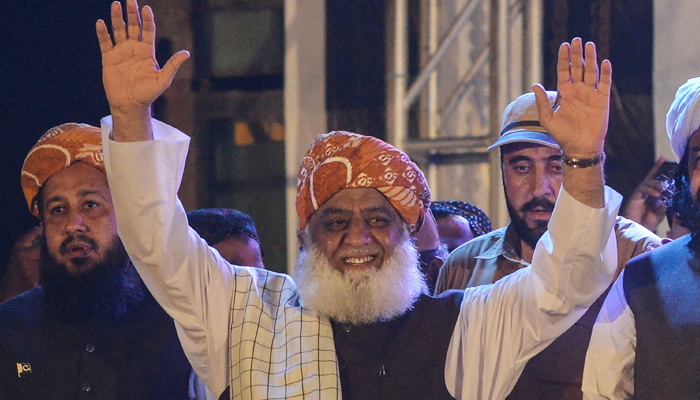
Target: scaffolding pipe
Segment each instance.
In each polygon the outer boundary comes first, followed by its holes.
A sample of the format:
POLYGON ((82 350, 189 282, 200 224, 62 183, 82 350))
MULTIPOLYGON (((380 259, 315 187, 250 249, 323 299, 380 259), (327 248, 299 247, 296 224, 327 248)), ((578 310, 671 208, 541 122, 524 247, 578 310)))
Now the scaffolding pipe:
POLYGON ((452 115, 464 94, 469 87, 469 83, 471 82, 474 75, 481 69, 488 59, 489 54, 490 52, 488 47, 485 47, 475 62, 467 72, 455 90, 450 95, 446 103, 447 105, 441 110, 440 126, 448 118, 452 115))
POLYGON ((407 0, 395 0, 395 28, 394 55, 394 72, 393 76, 394 84, 394 116, 393 145, 399 149, 403 149, 406 138, 407 113, 404 107, 404 101, 406 92, 407 76, 407 24, 408 20, 407 15, 407 0))
MULTIPOLYGON (((407 111, 417 98, 420 92, 428 81, 432 73, 444 56, 447 50, 456 39, 468 20, 474 10, 479 3, 479 0, 470 0, 460 14, 457 21, 453 24, 445 38, 440 46, 425 68, 413 84, 401 104, 401 106, 407 111)), ((399 17, 397 8, 397 23, 399 17)), ((401 0, 397 0, 397 7, 399 1, 401 0)))

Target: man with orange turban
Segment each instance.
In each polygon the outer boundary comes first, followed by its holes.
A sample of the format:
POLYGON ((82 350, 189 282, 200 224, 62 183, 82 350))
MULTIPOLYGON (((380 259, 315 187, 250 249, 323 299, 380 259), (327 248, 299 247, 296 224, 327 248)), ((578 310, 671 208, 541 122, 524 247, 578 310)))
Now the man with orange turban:
POLYGON ((40 285, 0 305, 0 399, 71 399, 88 396, 101 399, 187 399, 191 368, 179 343, 173 321, 150 295, 133 266, 118 236, 112 200, 105 173, 100 129, 89 125, 69 123, 51 129, 42 136, 26 157, 22 170, 21 183, 30 211, 39 218, 42 234, 40 238, 40 285))
POLYGON ((298 173, 297 209, 301 223, 299 237, 303 246, 293 278, 265 270, 229 265, 190 228, 176 193, 181 179, 189 138, 175 129, 150 118, 150 105, 169 85, 175 73, 189 55, 179 51, 160 70, 154 58, 155 28, 152 10, 144 6, 141 20, 135 0, 127 3, 128 25, 124 22, 119 2, 112 5, 113 39, 102 21, 98 21, 97 32, 103 56, 103 80, 113 116, 103 119, 106 171, 114 196, 119 233, 131 258, 154 296, 177 322, 183 346, 196 371, 217 397, 237 399, 449 399, 504 399, 527 360, 570 327, 610 283, 615 269, 615 239, 611 232, 621 197, 604 187, 599 157, 607 128, 611 67, 605 61, 599 79, 594 44, 587 45, 585 58, 581 47, 562 45, 559 72, 560 107, 553 113, 542 87, 535 86, 543 123, 573 163, 564 167, 564 185, 549 230, 537 247, 532 265, 491 286, 428 297, 411 236, 420 227, 431 198, 422 173, 401 151, 377 139, 340 131, 320 136, 311 145, 298 173))

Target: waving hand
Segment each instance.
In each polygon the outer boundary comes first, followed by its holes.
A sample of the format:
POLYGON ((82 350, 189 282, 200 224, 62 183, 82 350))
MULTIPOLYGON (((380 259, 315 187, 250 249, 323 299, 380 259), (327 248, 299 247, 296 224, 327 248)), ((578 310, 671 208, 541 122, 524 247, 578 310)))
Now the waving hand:
POLYGON ((602 64, 599 77, 595 44, 591 42, 586 43, 584 56, 581 38, 575 38, 571 44, 563 43, 559 50, 557 71, 558 81, 558 106, 552 111, 543 88, 539 85, 533 86, 540 116, 540 122, 560 146, 566 156, 577 158, 590 158, 599 155, 602 151, 608 125, 609 105, 612 69, 610 62, 606 59, 602 64))

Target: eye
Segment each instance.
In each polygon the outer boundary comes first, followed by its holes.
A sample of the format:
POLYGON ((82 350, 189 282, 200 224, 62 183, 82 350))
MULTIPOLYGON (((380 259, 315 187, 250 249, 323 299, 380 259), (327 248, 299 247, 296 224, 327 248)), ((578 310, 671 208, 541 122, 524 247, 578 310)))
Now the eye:
POLYGON ((331 220, 326 222, 325 225, 328 230, 335 231, 339 231, 345 229, 346 226, 348 221, 344 219, 339 219, 337 220, 331 220))
POLYGON ((516 172, 523 173, 528 172, 530 169, 530 165, 523 163, 513 164, 513 168, 516 172))
POLYGON ((85 202, 85 206, 90 209, 92 209, 100 205, 96 202, 91 200, 89 200, 85 202))
POLYGON ((372 217, 368 219, 369 226, 375 228, 381 228, 385 227, 389 224, 390 220, 391 219, 381 216, 377 216, 379 217, 372 217))
POLYGON ((563 170, 562 164, 561 161, 557 161, 559 162, 553 162, 550 167, 554 172, 562 172, 563 170))
POLYGON ((55 215, 59 214, 64 211, 64 207, 62 206, 55 206, 50 208, 50 214, 55 215))

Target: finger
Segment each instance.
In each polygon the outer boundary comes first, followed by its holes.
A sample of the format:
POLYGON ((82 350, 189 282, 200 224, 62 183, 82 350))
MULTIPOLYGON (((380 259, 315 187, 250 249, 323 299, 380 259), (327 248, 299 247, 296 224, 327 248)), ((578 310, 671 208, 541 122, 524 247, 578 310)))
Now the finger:
POLYGON ((659 170, 663 164, 666 160, 664 156, 660 156, 646 176, 645 179, 654 180, 657 175, 659 170))
POLYGON ((602 62, 601 66, 601 70, 600 79, 598 86, 598 91, 609 99, 610 95, 612 80, 612 67, 610 61, 606 59, 602 62))
POLYGON ((571 79, 570 66, 570 44, 566 42, 560 46, 558 55, 557 70, 557 74, 558 86, 564 83, 569 83, 571 79))
POLYGON ((96 23, 96 28, 97 36, 101 52, 103 54, 109 51, 113 48, 113 44, 112 39, 109 34, 106 25, 104 21, 100 19, 96 23))
POLYGON ((141 40, 141 20, 136 0, 127 0, 127 8, 128 38, 134 40, 141 40))
POLYGON ((580 38, 574 38, 571 43, 571 82, 577 83, 583 81, 583 72, 584 66, 583 53, 582 42, 580 38))
POLYGON ((154 19, 154 15, 152 9, 148 6, 144 6, 142 10, 142 28, 143 26, 142 35, 142 40, 147 43, 153 45, 155 42, 155 35, 156 29, 154 19))
POLYGON ((121 43, 127 39, 126 27, 123 18, 122 10, 121 5, 118 1, 114 1, 111 6, 111 18, 112 28, 114 39, 115 44, 121 43))
POLYGON ((533 93, 535 93, 537 109, 538 109, 540 123, 545 129, 553 114, 553 110, 551 106, 547 95, 543 87, 539 83, 532 86, 533 93))
POLYGON ((157 79, 160 87, 161 91, 163 91, 169 87, 175 75, 184 61, 188 59, 191 54, 187 51, 183 50, 176 53, 168 60, 164 66, 158 73, 157 79))
POLYGON ((597 54, 595 44, 592 42, 587 42, 585 46, 584 80, 587 85, 592 86, 597 88, 598 84, 598 75, 597 54))

